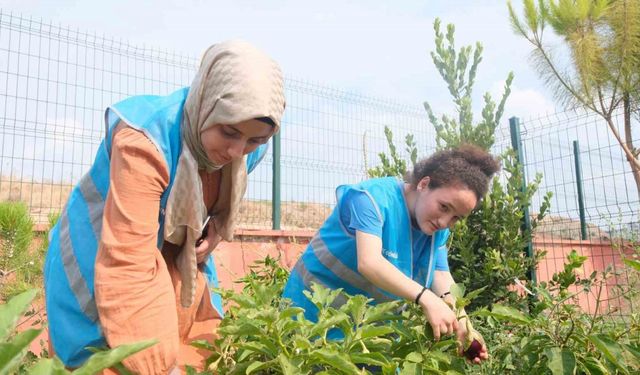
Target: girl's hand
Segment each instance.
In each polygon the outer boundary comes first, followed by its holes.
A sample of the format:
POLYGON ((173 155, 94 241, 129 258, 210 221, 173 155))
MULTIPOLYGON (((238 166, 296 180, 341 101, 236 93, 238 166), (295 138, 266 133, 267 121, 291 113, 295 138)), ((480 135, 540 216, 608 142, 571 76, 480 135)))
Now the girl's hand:
POLYGON ((488 351, 484 340, 480 334, 473 328, 468 320, 468 317, 464 316, 459 321, 457 334, 458 342, 461 343, 459 354, 467 357, 467 359, 473 363, 478 364, 488 359, 488 351), (475 339, 481 346, 479 349, 475 348, 470 348, 471 344, 475 339))
POLYGON ((451 334, 457 331, 459 328, 455 313, 451 309, 445 302, 428 289, 421 297, 419 301, 421 308, 433 330, 434 337, 437 342, 440 338, 442 334, 451 334))
POLYGON ((200 244, 196 246, 196 258, 198 264, 203 263, 220 242, 222 238, 219 236, 215 227, 214 220, 210 220, 207 225, 209 226, 208 230, 207 235, 204 239, 200 244))

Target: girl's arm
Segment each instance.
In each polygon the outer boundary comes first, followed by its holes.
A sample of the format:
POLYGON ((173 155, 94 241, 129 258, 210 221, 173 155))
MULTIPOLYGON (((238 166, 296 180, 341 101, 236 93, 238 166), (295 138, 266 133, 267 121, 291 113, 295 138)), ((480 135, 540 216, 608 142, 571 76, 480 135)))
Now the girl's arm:
MULTIPOLYGON (((374 285, 388 292, 413 302, 418 294, 422 291, 423 287, 419 284, 405 275, 382 256, 382 240, 377 236, 356 230, 357 256, 358 271, 374 285)), ((439 340, 441 334, 453 333, 459 327, 454 313, 436 294, 427 289, 418 301, 433 330, 435 339, 439 340)))
MULTIPOLYGON (((450 291, 451 287, 455 282, 450 272, 446 271, 435 271, 434 278, 432 285, 432 289, 437 295, 441 296, 450 291)), ((462 343, 466 343, 466 338, 469 333, 469 329, 473 330, 471 322, 467 322, 468 317, 465 310, 462 308, 458 317, 459 321, 457 334, 458 336, 458 340, 462 343)), ((480 351, 480 356, 473 361, 477 363, 488 358, 488 352, 484 342, 480 351)), ((455 306, 455 299, 452 295, 448 294, 443 299, 449 306, 455 306)))
POLYGON ((160 154, 146 136, 132 128, 119 126, 113 140, 111 159, 111 183, 105 204, 102 235, 95 265, 95 296, 102 330, 110 347, 156 338, 159 342, 152 347, 127 358, 123 362, 127 368, 139 374, 168 374, 176 364, 179 348, 179 333, 174 290, 166 264, 157 246, 158 216, 161 195, 169 181, 168 170, 160 154))

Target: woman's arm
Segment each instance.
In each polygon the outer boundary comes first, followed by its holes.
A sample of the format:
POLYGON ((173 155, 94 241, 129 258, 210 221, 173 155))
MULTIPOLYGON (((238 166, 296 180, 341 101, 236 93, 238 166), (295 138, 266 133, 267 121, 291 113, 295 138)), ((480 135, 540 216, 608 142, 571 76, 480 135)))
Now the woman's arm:
MULTIPOLYGON (((382 242, 380 237, 360 231, 356 231, 357 254, 358 260, 358 271, 373 284, 386 291, 413 302, 418 294, 422 291, 423 287, 419 284, 405 275, 382 256, 382 242)), ((438 341, 441 334, 452 333, 458 329, 455 314, 443 301, 430 290, 426 290, 422 295, 419 302, 434 332, 434 336, 438 341)))
POLYGON ((124 360, 126 367, 138 374, 167 374, 175 366, 179 349, 179 334, 174 289, 164 260, 157 246, 158 217, 160 198, 169 181, 168 171, 162 157, 149 140, 141 133, 125 126, 114 135, 111 159, 111 180, 104 211, 102 236, 95 264, 95 287, 96 299, 102 330, 110 347, 155 338, 159 343, 124 360))
MULTIPOLYGON (((436 271, 434 275, 434 279, 432 284, 432 288, 436 294, 441 296, 450 291, 451 287, 455 282, 450 272, 446 271, 436 271)), ((467 336, 473 328, 470 321, 466 321, 469 319, 466 312, 463 307, 458 317, 459 321, 457 334, 460 342, 465 344, 467 336)), ((483 344, 480 353, 480 357, 473 361, 477 363, 488 358, 487 346, 483 344)), ((443 299, 449 306, 455 306, 455 299, 452 295, 448 294, 443 299)))

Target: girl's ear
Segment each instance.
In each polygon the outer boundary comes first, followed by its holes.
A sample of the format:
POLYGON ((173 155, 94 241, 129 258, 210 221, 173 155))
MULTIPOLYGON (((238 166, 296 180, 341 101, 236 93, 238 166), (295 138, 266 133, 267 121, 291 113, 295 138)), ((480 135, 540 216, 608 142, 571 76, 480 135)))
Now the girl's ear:
POLYGON ((421 191, 429 186, 430 178, 429 176, 426 176, 419 181, 417 185, 417 191, 421 191))

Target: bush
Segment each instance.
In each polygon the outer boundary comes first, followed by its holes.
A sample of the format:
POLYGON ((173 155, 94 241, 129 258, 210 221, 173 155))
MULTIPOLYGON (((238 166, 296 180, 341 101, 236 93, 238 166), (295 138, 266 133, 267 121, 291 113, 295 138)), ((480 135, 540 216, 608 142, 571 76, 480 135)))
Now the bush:
MULTIPOLYGON (((580 256, 574 251, 568 255, 564 270, 553 275, 552 281, 533 287, 536 298, 532 306, 531 314, 527 315, 507 306, 494 305, 491 311, 485 310, 478 314, 487 318, 486 323, 480 326, 491 343, 493 360, 481 366, 481 374, 516 374, 526 372, 538 374, 640 374, 640 316, 631 313, 625 320, 612 320, 608 314, 599 308, 592 314, 584 312, 579 306, 577 296, 594 290, 598 307, 606 302, 600 293, 614 274, 609 268, 602 272, 594 272, 587 278, 581 279, 576 273, 576 269, 580 269, 587 258, 580 256)), ((640 261, 626 260, 627 264, 640 270, 640 261)), ((624 293, 631 293, 638 285, 628 285, 624 293)))
POLYGON ((34 239, 34 225, 26 205, 22 202, 1 202, 0 207, 0 279, 2 287, 0 291, 0 297, 5 300, 30 289, 36 288, 42 284, 42 273, 46 251, 48 247, 48 234, 60 215, 54 214, 49 214, 49 226, 45 232, 38 234, 34 239), (34 242, 38 244, 36 248, 34 242))
MULTIPOLYGON (((57 358, 36 358, 28 349, 31 343, 42 331, 38 329, 30 329, 20 332, 16 332, 16 326, 20 318, 26 311, 37 294, 36 290, 32 289, 13 297, 5 304, 0 306, 0 374, 16 373, 37 374, 72 374, 66 370, 62 362, 57 358)), ((90 357, 88 361, 81 367, 72 372, 76 375, 85 375, 98 373, 104 369, 117 365, 125 358, 137 352, 156 344, 154 340, 139 343, 121 346, 110 350, 100 351, 90 357)))
MULTIPOLYGON (((403 307, 400 301, 371 305, 369 300, 363 296, 348 296, 340 290, 330 290, 314 284, 312 293, 305 294, 318 308, 319 312, 317 324, 305 319, 301 308, 291 306, 290 301, 281 297, 282 289, 289 274, 272 258, 267 257, 243 280, 245 287, 241 294, 221 289, 222 296, 231 303, 229 309, 218 329, 219 339, 214 343, 199 341, 195 346, 214 352, 207 361, 207 373, 224 374, 309 374, 313 373, 340 374, 411 374, 434 373, 465 374, 470 366, 458 353, 456 338, 449 336, 436 343, 420 308, 413 305, 403 307), (328 333, 337 329, 343 334, 343 339, 330 339, 328 333), (347 302, 340 305, 333 304, 339 298, 347 302)), ((459 295, 459 309, 468 301, 463 296, 459 295)))

